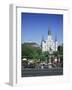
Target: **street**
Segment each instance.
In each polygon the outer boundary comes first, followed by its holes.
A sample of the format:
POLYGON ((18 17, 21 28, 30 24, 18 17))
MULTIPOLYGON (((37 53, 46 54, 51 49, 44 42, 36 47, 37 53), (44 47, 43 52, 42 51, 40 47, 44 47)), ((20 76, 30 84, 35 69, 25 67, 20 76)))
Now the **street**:
POLYGON ((22 77, 26 77, 39 76, 48 76, 59 75, 63 75, 63 68, 57 68, 45 69, 39 69, 27 68, 28 69, 24 68, 26 69, 22 69, 22 77))

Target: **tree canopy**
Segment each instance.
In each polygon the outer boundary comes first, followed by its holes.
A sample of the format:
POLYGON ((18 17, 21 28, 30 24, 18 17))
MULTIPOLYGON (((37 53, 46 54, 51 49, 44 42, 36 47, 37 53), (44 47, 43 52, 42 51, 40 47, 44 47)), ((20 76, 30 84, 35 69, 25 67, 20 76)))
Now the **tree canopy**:
MULTIPOLYGON (((37 47, 37 44, 33 43, 34 44, 30 43, 31 44, 27 43, 23 43, 25 44, 22 44, 21 48, 23 49, 21 49, 22 57, 21 56, 22 60, 24 58, 36 60, 45 61, 49 62, 49 52, 48 51, 44 52, 43 53, 41 49, 38 45, 37 47)), ((63 46, 58 46, 58 51, 54 51, 52 55, 52 56, 56 57, 60 57, 62 61, 63 59, 63 46)))
POLYGON ((22 44, 22 58, 33 59, 39 59, 39 57, 41 53, 41 49, 42 48, 33 46, 30 44, 22 44))

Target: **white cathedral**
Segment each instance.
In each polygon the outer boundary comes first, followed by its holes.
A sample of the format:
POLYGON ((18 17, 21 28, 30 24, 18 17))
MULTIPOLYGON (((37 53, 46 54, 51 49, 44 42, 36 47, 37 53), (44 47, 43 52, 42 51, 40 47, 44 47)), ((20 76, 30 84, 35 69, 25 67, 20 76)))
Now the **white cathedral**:
POLYGON ((57 51, 58 47, 58 42, 56 38, 54 39, 56 40, 53 40, 52 35, 50 30, 48 30, 48 34, 47 39, 45 42, 44 37, 42 37, 42 44, 41 42, 42 46, 41 44, 42 48, 42 52, 43 52, 47 51, 52 53, 53 51, 57 51))

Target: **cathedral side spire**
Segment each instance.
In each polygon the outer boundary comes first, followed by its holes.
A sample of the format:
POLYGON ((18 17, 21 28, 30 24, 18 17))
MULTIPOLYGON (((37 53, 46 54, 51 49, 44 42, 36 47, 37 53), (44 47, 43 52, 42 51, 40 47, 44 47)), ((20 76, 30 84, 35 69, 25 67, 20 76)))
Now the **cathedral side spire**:
POLYGON ((56 35, 55 37, 55 51, 57 51, 58 47, 58 43, 56 35))

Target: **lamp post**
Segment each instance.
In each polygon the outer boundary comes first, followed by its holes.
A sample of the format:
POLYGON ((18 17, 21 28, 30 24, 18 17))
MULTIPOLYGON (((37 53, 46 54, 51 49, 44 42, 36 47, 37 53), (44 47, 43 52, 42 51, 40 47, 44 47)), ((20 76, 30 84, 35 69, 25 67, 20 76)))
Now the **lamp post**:
POLYGON ((49 68, 53 68, 52 67, 51 59, 52 51, 50 47, 49 56, 49 64, 48 62, 49 68))

